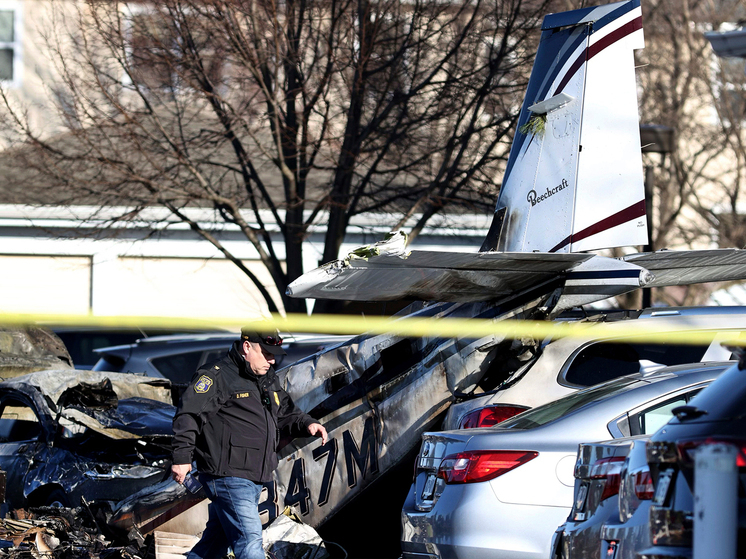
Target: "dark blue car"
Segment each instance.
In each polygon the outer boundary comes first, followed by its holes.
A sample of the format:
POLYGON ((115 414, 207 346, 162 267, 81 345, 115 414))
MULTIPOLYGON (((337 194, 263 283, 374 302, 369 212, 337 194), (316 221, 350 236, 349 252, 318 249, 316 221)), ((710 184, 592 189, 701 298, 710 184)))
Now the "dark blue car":
POLYGON ((126 374, 104 373, 66 369, 31 373, 0 383, 0 467, 7 475, 5 502, 12 509, 47 505, 80 506, 82 496, 89 502, 105 501, 116 502, 143 488, 167 479, 170 474, 170 447, 172 418, 175 410, 171 384, 166 380, 126 374))

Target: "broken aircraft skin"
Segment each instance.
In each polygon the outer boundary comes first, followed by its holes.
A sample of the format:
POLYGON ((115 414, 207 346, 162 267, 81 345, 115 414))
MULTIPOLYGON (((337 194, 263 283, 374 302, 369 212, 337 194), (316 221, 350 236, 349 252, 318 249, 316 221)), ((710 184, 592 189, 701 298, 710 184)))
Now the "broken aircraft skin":
POLYGON ((0 468, 7 473, 6 501, 10 508, 48 505, 56 502, 66 505, 79 506, 82 497, 91 502, 103 501, 116 502, 143 488, 167 478, 170 473, 171 424, 174 410, 170 382, 130 374, 98 373, 69 369, 31 373, 0 383, 0 468))
POLYGON ((73 368, 71 356, 61 339, 53 332, 47 328, 38 326, 29 326, 25 327, 0 327, 0 381, 32 372, 56 368, 73 368))
MULTIPOLYGON (((384 472, 393 467, 419 443, 421 434, 436 424, 457 395, 473 388, 496 358, 504 340, 503 336, 492 335, 479 339, 407 338, 385 335, 363 335, 297 363, 279 372, 285 388, 297 404, 324 424, 330 436, 325 446, 310 438, 296 440, 280 450, 280 463, 259 507, 265 522, 271 521, 285 505, 297 506, 304 522, 317 527, 339 511, 384 472)), ((527 310, 541 303, 529 292, 523 305, 506 307, 480 303, 428 305, 408 316, 440 318, 469 316, 487 319, 527 318, 527 310)))

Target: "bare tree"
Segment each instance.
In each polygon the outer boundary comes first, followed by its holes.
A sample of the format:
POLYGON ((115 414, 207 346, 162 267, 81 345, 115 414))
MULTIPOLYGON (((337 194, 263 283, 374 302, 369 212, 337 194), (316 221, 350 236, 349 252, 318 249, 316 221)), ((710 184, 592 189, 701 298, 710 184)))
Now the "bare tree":
MULTIPOLYGON (((746 249, 746 218, 744 214, 744 182, 746 178, 746 77, 743 58, 714 58, 711 66, 710 97, 716 116, 717 127, 723 154, 727 162, 720 173, 711 179, 717 188, 713 197, 695 197, 694 206, 703 217, 711 231, 717 231, 720 246, 733 246, 746 249)), ((746 25, 746 7, 741 2, 722 2, 721 9, 715 11, 707 26, 716 31, 727 30, 732 25, 746 25)))
MULTIPOLYGON (((741 198, 741 184, 744 178, 743 123, 744 115, 742 103, 740 117, 727 113, 738 108, 738 87, 743 92, 743 75, 738 80, 739 86, 723 88, 723 75, 718 73, 718 61, 704 35, 705 30, 719 29, 723 22, 736 22, 745 15, 743 5, 737 0, 654 0, 643 5, 646 48, 638 53, 641 122, 666 126, 672 130, 672 150, 664 156, 654 153, 644 154, 644 164, 654 169, 654 195, 652 249, 658 249, 682 245, 697 248, 710 246, 720 230, 720 246, 743 246, 746 238, 739 239, 733 234, 741 222, 736 217, 736 204, 741 198)), ((714 286, 698 285, 685 288, 655 290, 655 300, 680 305, 704 303, 714 286)))
POLYGON ((33 173, 29 183, 57 188, 54 202, 128 207, 128 213, 116 219, 133 219, 152 206, 165 207, 240 267, 264 295, 270 310, 305 311, 305 302, 287 298, 275 302, 258 280, 210 229, 189 218, 186 208, 213 207, 217 221, 236 225, 255 248, 281 294, 302 272, 303 243, 312 224, 327 220, 323 262, 337 258, 351 216, 370 211, 390 212, 393 227, 413 215, 422 216, 412 231, 413 238, 433 214, 452 204, 491 210, 497 195, 496 177, 505 158, 539 35, 538 24, 553 0, 282 0, 163 0, 152 5, 86 0, 73 15, 60 8, 45 40, 59 77, 48 85, 66 132, 53 137, 34 127, 4 91, 6 129, 24 149, 13 150, 15 161, 33 173), (270 227, 280 230, 285 253, 281 256, 270 235, 270 227))

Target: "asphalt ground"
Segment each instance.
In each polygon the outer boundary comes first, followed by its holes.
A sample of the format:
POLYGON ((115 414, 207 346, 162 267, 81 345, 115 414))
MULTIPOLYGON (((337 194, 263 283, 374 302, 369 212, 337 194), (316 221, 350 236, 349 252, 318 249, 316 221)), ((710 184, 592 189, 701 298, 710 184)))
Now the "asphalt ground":
MULTIPOLYGON (((400 541, 400 522, 401 510, 412 481, 414 463, 420 446, 416 447, 395 466, 382 475, 359 496, 317 530, 324 541, 334 543, 343 547, 349 559, 397 559, 401 556, 400 541)), ((334 559, 341 559, 345 556, 335 545, 331 544, 326 547, 334 559)))

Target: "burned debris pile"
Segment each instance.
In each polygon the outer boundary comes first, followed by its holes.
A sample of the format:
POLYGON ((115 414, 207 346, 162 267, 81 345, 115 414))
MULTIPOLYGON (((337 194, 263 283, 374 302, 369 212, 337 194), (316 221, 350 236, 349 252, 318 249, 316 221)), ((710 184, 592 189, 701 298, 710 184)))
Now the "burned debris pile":
MULTIPOLYGON (((145 537, 136 530, 131 531, 125 539, 111 539, 101 521, 88 506, 75 508, 57 507, 41 507, 30 509, 15 509, 0 520, 0 559, 38 559, 42 557, 49 559, 172 559, 186 554, 199 538, 185 534, 154 532, 145 537)), ((346 552, 340 548, 332 556, 315 530, 301 521, 296 511, 288 507, 264 532, 264 545, 267 556, 273 559, 330 559, 334 557, 347 558, 346 552)))
POLYGON ((58 559, 138 559, 154 558, 152 541, 145 540, 141 546, 129 541, 125 544, 109 541, 101 532, 96 521, 84 507, 72 508, 41 507, 34 509, 16 509, 0 521, 0 559, 20 559, 44 557, 58 559))

